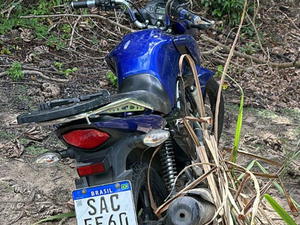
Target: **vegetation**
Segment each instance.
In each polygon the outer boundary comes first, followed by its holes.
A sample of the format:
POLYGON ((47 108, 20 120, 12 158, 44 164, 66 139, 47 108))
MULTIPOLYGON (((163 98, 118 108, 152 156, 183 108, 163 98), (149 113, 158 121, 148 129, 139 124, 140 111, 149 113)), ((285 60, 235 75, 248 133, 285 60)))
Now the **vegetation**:
POLYGON ((5 1, 1 1, 0 6, 1 10, 0 25, 0 34, 4 35, 4 34, 13 30, 14 29, 32 29, 34 37, 40 40, 45 40, 47 45, 59 49, 66 46, 65 39, 70 36, 71 29, 69 24, 65 23, 60 23, 57 27, 53 28, 53 22, 48 18, 21 18, 22 16, 43 15, 51 14, 56 13, 62 13, 69 8, 64 6, 70 1, 60 0, 45 0, 33 1, 25 0, 16 2, 14 1, 7 0, 5 1))
POLYGON ((116 75, 111 71, 107 72, 107 75, 106 75, 108 79, 112 85, 112 86, 117 87, 118 83, 118 79, 116 75))
MULTIPOLYGON (((211 11, 213 16, 214 16, 221 20, 225 19, 226 24, 228 24, 233 27, 234 27, 238 26, 243 10, 244 2, 246 1, 242 0, 201 0, 201 4, 206 7, 208 7, 211 11)), ((253 12, 253 5, 248 6, 248 12, 253 12)))
POLYGON ((67 70, 63 70, 63 63, 57 62, 56 61, 55 66, 57 66, 60 72, 64 74, 65 74, 66 78, 67 77, 71 74, 77 71, 79 69, 76 67, 71 68, 73 69, 69 68, 65 69, 67 70))
POLYGON ((13 80, 14 81, 18 81, 23 79, 24 78, 24 74, 21 67, 21 63, 15 62, 16 63, 12 63, 12 67, 6 71, 6 74, 10 75, 10 76, 13 80))

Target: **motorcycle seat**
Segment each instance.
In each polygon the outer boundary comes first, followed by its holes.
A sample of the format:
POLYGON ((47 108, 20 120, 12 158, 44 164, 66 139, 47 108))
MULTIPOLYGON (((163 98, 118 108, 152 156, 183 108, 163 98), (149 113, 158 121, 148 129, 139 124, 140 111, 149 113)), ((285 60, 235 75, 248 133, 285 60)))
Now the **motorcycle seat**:
POLYGON ((145 73, 141 73, 143 74, 138 74, 132 75, 126 78, 121 82, 119 86, 117 95, 112 96, 113 100, 117 100, 123 98, 129 97, 133 97, 138 100, 140 100, 151 105, 154 109, 154 111, 161 113, 165 115, 169 113, 172 108, 170 99, 165 89, 159 80, 155 76, 145 73))

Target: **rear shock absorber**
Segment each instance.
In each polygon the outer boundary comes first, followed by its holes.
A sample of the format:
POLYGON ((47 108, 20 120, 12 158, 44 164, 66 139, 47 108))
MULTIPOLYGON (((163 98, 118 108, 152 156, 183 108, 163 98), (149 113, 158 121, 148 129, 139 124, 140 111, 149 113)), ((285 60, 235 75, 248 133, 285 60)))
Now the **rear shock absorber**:
POLYGON ((172 139, 170 138, 166 140, 163 146, 160 151, 160 156, 161 160, 163 177, 167 188, 170 193, 172 190, 177 173, 177 170, 175 162, 175 157, 173 148, 172 139))

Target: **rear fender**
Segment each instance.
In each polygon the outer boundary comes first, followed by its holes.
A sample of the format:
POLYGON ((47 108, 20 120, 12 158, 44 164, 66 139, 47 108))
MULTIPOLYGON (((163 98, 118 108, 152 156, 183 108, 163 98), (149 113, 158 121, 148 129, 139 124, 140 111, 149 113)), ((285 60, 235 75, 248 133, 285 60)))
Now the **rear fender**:
POLYGON ((76 182, 76 187, 79 188, 104 184, 122 180, 131 180, 132 176, 132 170, 126 170, 126 164, 127 158, 131 151, 135 148, 137 136, 132 134, 128 134, 118 142, 116 144, 105 150, 91 153, 86 153, 88 152, 82 153, 76 151, 76 155, 81 155, 80 160, 86 162, 95 158, 99 159, 103 159, 103 162, 105 162, 106 172, 104 173, 82 177, 76 182))

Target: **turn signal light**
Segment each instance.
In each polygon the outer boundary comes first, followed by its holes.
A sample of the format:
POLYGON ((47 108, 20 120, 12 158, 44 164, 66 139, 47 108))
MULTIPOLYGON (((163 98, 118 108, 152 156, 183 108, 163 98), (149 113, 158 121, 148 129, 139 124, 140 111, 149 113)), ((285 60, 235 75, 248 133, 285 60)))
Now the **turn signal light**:
POLYGON ((77 168, 77 171, 80 177, 94 174, 105 172, 105 168, 103 164, 104 163, 95 163, 97 164, 93 164, 80 167, 77 168))
POLYGON ((170 135, 169 131, 161 130, 153 130, 151 131, 143 137, 143 143, 147 146, 152 147, 156 147, 163 143, 164 142, 168 139, 170 135))
POLYGON ((62 135, 63 138, 68 144, 78 148, 87 149, 93 149, 103 144, 110 138, 109 134, 106 133, 95 129, 77 129, 79 130, 74 130, 70 132, 66 133, 62 135))

